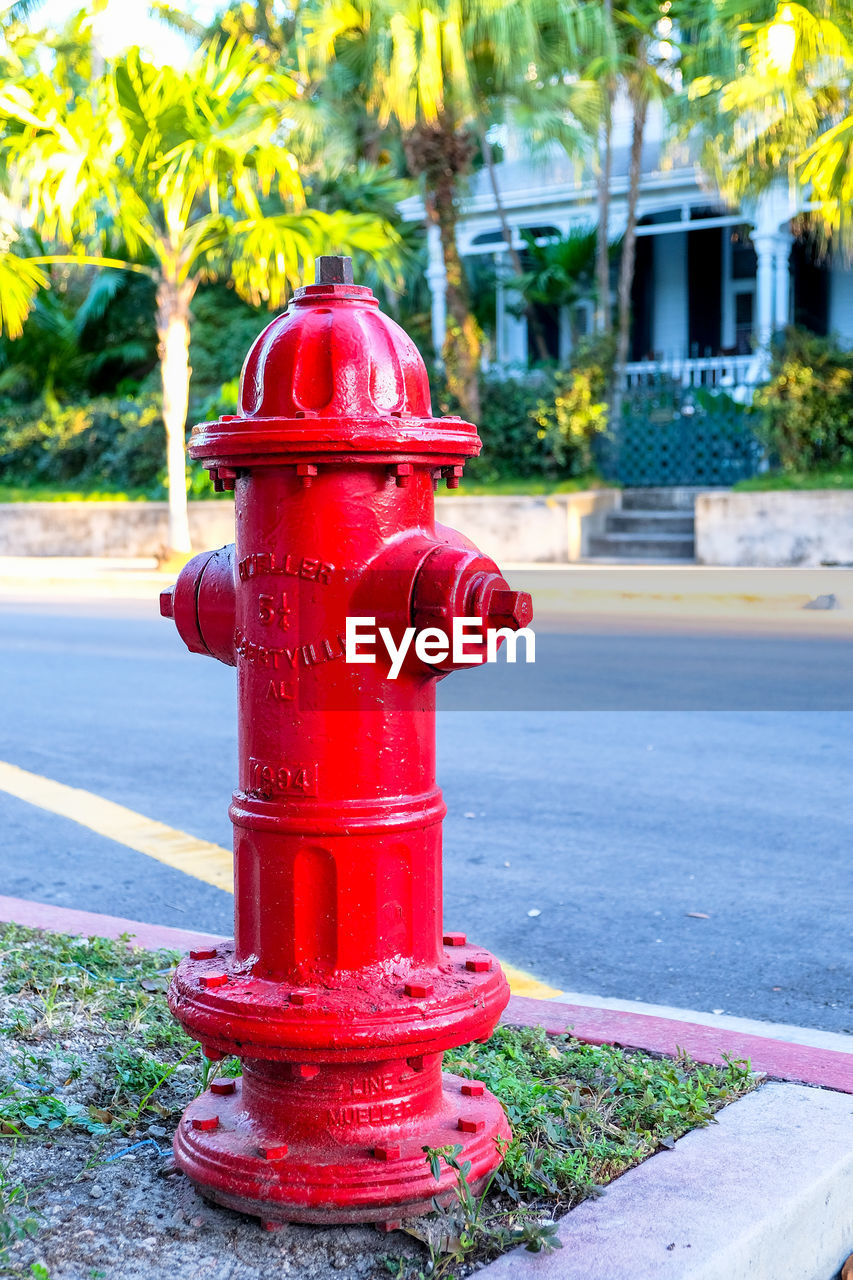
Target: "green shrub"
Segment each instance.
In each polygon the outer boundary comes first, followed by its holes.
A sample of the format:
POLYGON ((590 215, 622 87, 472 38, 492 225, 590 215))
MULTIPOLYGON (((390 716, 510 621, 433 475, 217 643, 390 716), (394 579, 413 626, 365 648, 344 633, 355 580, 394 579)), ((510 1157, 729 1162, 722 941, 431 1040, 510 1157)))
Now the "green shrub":
POLYGON ((483 444, 482 456, 472 460, 466 465, 465 477, 476 480, 492 480, 506 475, 537 476, 557 468, 539 434, 540 427, 536 419, 548 375, 544 375, 534 381, 490 376, 483 378, 481 386, 481 420, 477 425, 483 444))
MULTIPOLYGON (((54 398, 27 405, 9 405, 0 423, 0 479, 10 486, 34 490, 46 486, 84 491, 129 492, 155 499, 165 498, 165 436, 158 393, 146 392, 131 397, 99 398, 63 406, 54 398)), ((483 458, 471 460, 465 476, 475 483, 524 478, 557 482, 584 475, 593 469, 592 446, 597 435, 606 429, 605 376, 602 365, 592 360, 568 370, 539 370, 526 379, 485 376, 481 383, 482 410, 479 428, 484 445, 483 458)), ((238 380, 236 376, 191 403, 188 425, 236 410, 238 380)), ((193 498, 214 497, 207 473, 199 464, 188 463, 188 494, 193 498)), ((459 407, 439 381, 433 402, 435 413, 459 412, 459 407)))
POLYGON ((853 465, 853 353, 842 348, 836 339, 819 337, 804 330, 791 328, 773 349, 770 382, 756 391, 754 403, 759 413, 759 430, 773 457, 784 471, 816 471, 853 465))
POLYGON ((8 408, 0 423, 0 479, 12 485, 31 486, 48 484, 125 490, 143 488, 150 491, 150 496, 164 496, 165 437, 158 397, 147 395, 132 399, 94 399, 87 402, 62 406, 54 400, 45 404, 8 408))
POLYGON ((593 467, 593 445, 596 437, 607 430, 608 418, 604 369, 593 363, 586 365, 579 365, 566 372, 558 371, 554 376, 554 385, 548 397, 540 400, 535 415, 538 426, 537 434, 556 464, 566 475, 575 476, 589 472, 593 467))
MULTIPOLYGON (((606 385, 608 376, 609 351, 599 343, 582 344, 571 369, 540 369, 524 378, 488 374, 481 379, 481 417, 478 427, 483 443, 483 456, 471 460, 466 467, 466 479, 477 482, 497 481, 505 477, 567 479, 593 471, 593 442, 607 427, 606 385)), ((460 412, 439 376, 433 374, 435 413, 460 412)))

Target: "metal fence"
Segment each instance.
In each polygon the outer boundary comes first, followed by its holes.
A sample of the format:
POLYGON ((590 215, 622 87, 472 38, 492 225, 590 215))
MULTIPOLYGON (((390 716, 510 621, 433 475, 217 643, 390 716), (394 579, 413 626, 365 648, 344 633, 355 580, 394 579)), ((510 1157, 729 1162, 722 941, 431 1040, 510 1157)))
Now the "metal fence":
POLYGON ((754 354, 630 362, 624 366, 623 386, 627 390, 656 386, 662 382, 685 388, 725 389, 730 392, 736 392, 740 389, 752 389, 761 376, 760 362, 754 354))
POLYGON ((620 420, 599 439, 598 464, 605 478, 628 487, 729 486, 760 471, 765 464, 765 450, 755 431, 755 419, 751 410, 721 390, 708 389, 662 377, 659 372, 654 383, 633 386, 624 392, 620 420))

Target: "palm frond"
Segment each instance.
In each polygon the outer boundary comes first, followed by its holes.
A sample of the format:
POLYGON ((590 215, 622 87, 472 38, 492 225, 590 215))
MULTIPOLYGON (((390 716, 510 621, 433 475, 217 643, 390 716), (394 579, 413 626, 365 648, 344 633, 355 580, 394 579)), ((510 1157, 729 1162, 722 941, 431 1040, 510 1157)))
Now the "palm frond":
POLYGON ((0 5, 0 27, 6 27, 14 23, 25 23, 44 5, 44 0, 14 0, 14 2, 0 5))
POLYGON ((90 357, 90 368, 92 373, 97 373, 109 366, 121 365, 131 369, 147 363, 152 355, 150 345, 138 339, 127 339, 120 343, 116 343, 96 353, 90 357))
POLYGON ((202 24, 182 10, 161 0, 157 0, 149 6, 149 14, 171 29, 199 41, 203 40, 208 34, 208 29, 202 24))
POLYGON ((83 333, 87 326, 103 318, 111 304, 127 283, 127 277, 124 272, 114 269, 105 269, 96 274, 82 303, 76 312, 74 324, 77 335, 83 333))
POLYGON ((343 212, 323 213, 317 210, 309 210, 299 214, 281 214, 236 222, 231 229, 232 276, 239 295, 255 305, 265 304, 271 308, 280 307, 286 299, 288 291, 312 275, 314 258, 323 254, 369 254, 385 283, 398 283, 403 249, 402 241, 395 229, 370 215, 343 212))
POLYGON ((48 277, 40 267, 10 252, 0 252, 0 332, 12 339, 20 338, 25 320, 32 310, 39 291, 49 286, 48 277))

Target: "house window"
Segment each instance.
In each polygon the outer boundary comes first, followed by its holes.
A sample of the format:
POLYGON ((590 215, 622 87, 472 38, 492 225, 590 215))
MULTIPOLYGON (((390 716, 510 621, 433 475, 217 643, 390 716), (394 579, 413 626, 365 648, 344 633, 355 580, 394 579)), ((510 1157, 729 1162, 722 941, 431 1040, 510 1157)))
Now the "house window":
POLYGON ((754 280, 757 272, 757 260, 755 250, 746 232, 742 229, 737 229, 731 235, 731 279, 736 280, 754 280))
POLYGON ((584 301, 575 305, 571 314, 571 327, 574 337, 581 338, 589 336, 593 329, 593 303, 589 301, 584 301))
POLYGON ((752 340, 754 328, 754 291, 736 293, 735 298, 735 345, 738 354, 748 354, 752 348, 752 340))
POLYGON ((723 334, 722 348, 725 354, 748 355, 753 350, 755 336, 757 259, 747 226, 736 226, 727 230, 724 246, 723 281, 723 334))

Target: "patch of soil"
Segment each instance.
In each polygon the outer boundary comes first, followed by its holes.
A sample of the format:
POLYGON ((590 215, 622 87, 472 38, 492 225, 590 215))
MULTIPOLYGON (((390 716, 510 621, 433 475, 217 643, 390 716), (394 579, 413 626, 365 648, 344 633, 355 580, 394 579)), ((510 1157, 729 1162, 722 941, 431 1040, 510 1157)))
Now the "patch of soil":
POLYGON ((28 1186, 28 1213, 40 1220, 36 1236, 9 1246, 9 1274, 29 1277, 31 1264, 40 1262, 52 1280, 261 1280, 282 1276, 298 1280, 389 1280, 403 1258, 424 1267, 427 1253, 413 1240, 397 1232, 386 1234, 370 1226, 321 1227, 294 1225, 266 1232, 256 1220, 207 1203, 171 1162, 170 1134, 148 1139, 143 1146, 123 1139, 94 1139, 86 1135, 62 1134, 48 1144, 39 1139, 17 1143, 14 1177, 28 1186))

